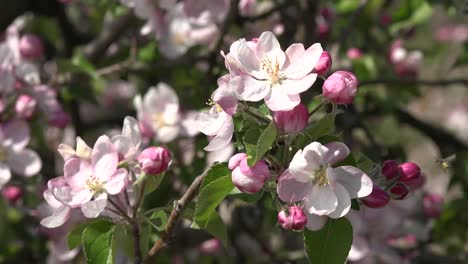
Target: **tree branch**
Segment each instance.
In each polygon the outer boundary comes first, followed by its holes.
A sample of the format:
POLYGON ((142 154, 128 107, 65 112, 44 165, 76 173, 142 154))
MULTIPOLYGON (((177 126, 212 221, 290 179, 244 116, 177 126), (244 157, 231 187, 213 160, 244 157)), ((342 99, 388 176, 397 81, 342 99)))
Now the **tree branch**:
POLYGON ((195 178, 195 179, 180 200, 174 202, 174 207, 167 222, 165 229, 162 233, 160 238, 153 246, 149 251, 147 256, 144 261, 144 263, 154 263, 154 258, 172 239, 174 229, 180 217, 187 206, 195 197, 207 173, 206 170, 204 173, 195 178))
POLYGON ((378 84, 389 85, 415 85, 436 86, 443 86, 454 85, 459 84, 468 85, 468 79, 462 79, 440 80, 432 80, 410 79, 375 79, 377 80, 372 80, 364 81, 360 82, 359 86, 374 85, 378 84))

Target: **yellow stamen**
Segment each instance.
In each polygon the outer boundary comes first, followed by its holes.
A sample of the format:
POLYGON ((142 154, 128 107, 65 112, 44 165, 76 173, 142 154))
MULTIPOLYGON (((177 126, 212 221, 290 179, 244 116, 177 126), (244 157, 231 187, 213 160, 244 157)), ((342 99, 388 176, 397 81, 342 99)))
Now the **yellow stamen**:
POLYGON ((314 173, 313 182, 314 184, 318 184, 320 187, 328 185, 329 183, 327 176, 327 167, 322 166, 314 173))
POLYGON ((103 191, 103 187, 102 183, 99 182, 95 176, 90 176, 86 181, 86 183, 88 187, 90 190, 91 191, 98 193, 103 191))

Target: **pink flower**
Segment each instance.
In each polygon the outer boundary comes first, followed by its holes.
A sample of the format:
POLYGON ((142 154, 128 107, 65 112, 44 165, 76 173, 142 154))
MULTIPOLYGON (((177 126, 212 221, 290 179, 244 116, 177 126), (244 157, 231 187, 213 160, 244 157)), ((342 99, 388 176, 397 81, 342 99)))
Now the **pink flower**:
POLYGON ((237 100, 231 90, 227 82, 227 76, 223 76, 218 81, 219 88, 213 92, 212 97, 213 105, 209 111, 200 113, 196 120, 197 128, 205 135, 213 137, 208 145, 203 149, 207 151, 216 151, 224 148, 231 142, 234 126, 232 115, 237 111, 237 100))
POLYGON ((327 74, 330 70, 332 65, 332 59, 330 55, 327 51, 323 51, 317 64, 315 67, 314 72, 316 72, 318 75, 323 76, 327 74))
POLYGON ((362 171, 356 167, 348 166, 344 166, 333 168, 332 165, 346 158, 350 152, 347 146, 339 142, 333 142, 323 145, 318 142, 313 142, 295 154, 287 170, 280 176, 277 187, 278 196, 282 201, 290 203, 295 202, 304 201, 304 209, 308 217, 308 222, 306 227, 311 230, 320 230, 326 222, 327 216, 333 218, 339 218, 347 214, 351 206, 351 199, 365 197, 371 193, 373 187, 372 180, 362 171))
POLYGON ((429 217, 435 218, 440 216, 442 212, 443 208, 443 202, 444 204, 443 198, 441 195, 434 193, 430 194, 426 194, 423 198, 423 207, 425 215, 429 217))
POLYGON ((394 160, 386 160, 382 165, 382 173, 386 179, 390 180, 397 176, 398 176, 398 163, 394 160))
POLYGON ((28 120, 32 117, 35 111, 37 103, 35 99, 28 95, 24 95, 24 94, 19 96, 16 102, 15 107, 15 111, 16 113, 20 118, 28 120))
POLYGON ((219 252, 222 248, 222 244, 220 240, 215 238, 207 240, 200 244, 199 249, 201 253, 209 255, 213 255, 219 252))
POLYGON ((327 78, 324 83, 322 89, 322 94, 326 97, 331 101, 337 104, 351 104, 353 100, 357 93, 358 80, 354 74, 350 72, 344 71, 337 71, 327 78))
POLYGON ((157 174, 165 172, 168 168, 171 161, 171 157, 170 152, 166 148, 160 147, 149 147, 142 151, 138 158, 138 161, 142 170, 147 174, 157 174))
POLYGON ((421 172, 421 170, 417 164, 410 162, 405 162, 407 163, 400 164, 398 168, 399 174, 400 176, 399 181, 411 187, 411 186, 416 185, 418 184, 421 177, 422 177, 421 172))
POLYGON ((281 226, 285 229, 297 230, 301 230, 306 226, 307 222, 307 217, 300 207, 296 206, 292 206, 287 209, 288 210, 283 210, 279 212, 278 217, 278 221, 281 226))
POLYGON ((22 36, 20 40, 19 45, 20 52, 22 56, 28 59, 37 59, 43 56, 44 49, 42 41, 39 37, 33 34, 26 34, 22 36))
POLYGON ((307 108, 302 104, 300 104, 291 110, 287 111, 283 111, 273 112, 273 116, 277 129, 281 132, 287 134, 293 134, 301 132, 308 124, 309 114, 307 108))
POLYGON ((281 111, 290 110, 300 103, 300 98, 299 94, 309 89, 317 78, 317 74, 312 72, 318 62, 323 50, 319 43, 313 45, 305 50, 302 44, 297 43, 292 45, 285 51, 282 50, 278 41, 272 32, 263 32, 255 45, 249 44, 245 39, 241 39, 235 42, 231 45, 229 54, 241 73, 230 80, 230 85, 234 91, 244 100, 249 101, 258 101, 265 99, 266 106, 273 111, 281 111))
POLYGON ((122 131, 121 135, 114 136, 111 140, 116 148, 119 155, 119 161, 130 160, 134 159, 140 147, 142 141, 138 121, 132 117, 127 116, 124 120, 122 131))
POLYGON ((70 200, 66 203, 72 207, 80 207, 84 215, 89 218, 93 218, 98 216, 103 211, 107 204, 108 195, 114 195, 123 191, 128 182, 127 172, 124 168, 118 169, 118 153, 116 148, 107 136, 100 136, 96 142, 93 148, 91 156, 91 160, 83 160, 79 158, 71 158, 65 162, 64 171, 64 177, 70 189, 70 200))
POLYGON ((168 85, 164 83, 160 83, 155 87, 151 87, 143 98, 139 95, 136 96, 134 100, 134 105, 137 112, 138 121, 152 128, 152 129, 155 134, 155 139, 156 141, 165 143, 173 140, 178 136, 180 127, 179 124, 180 119, 179 106, 179 100, 174 90, 168 85))
POLYGON ((358 59, 362 58, 363 54, 361 50, 357 48, 351 48, 349 49, 348 49, 347 53, 347 57, 352 60, 357 59, 358 59))
POLYGON ((62 176, 49 180, 47 184, 48 189, 44 191, 43 196, 45 200, 52 210, 52 215, 48 216, 41 220, 41 225, 50 228, 54 228, 58 227, 62 225, 70 218, 72 209, 67 203, 71 200, 70 188, 67 183, 66 178, 62 176))
POLYGON ((2 192, 3 197, 9 202, 11 203, 15 203, 17 201, 22 197, 23 193, 22 189, 16 186, 7 186, 2 192))
POLYGON ((32 176, 38 173, 42 166, 40 158, 36 152, 26 148, 26 147, 30 140, 29 128, 26 122, 18 120, 12 120, 2 124, 0 124, 0 188, 10 180, 12 171, 17 174, 28 177, 32 176))
POLYGON ((253 167, 249 167, 247 163, 247 155, 244 153, 239 153, 230 158, 228 166, 231 171, 232 169, 232 180, 234 184, 239 190, 243 192, 252 194, 257 192, 261 189, 268 178, 270 178, 270 173, 267 164, 262 160, 258 161, 253 167))
POLYGON ((368 196, 361 199, 361 200, 365 206, 372 208, 378 208, 383 207, 389 203, 390 199, 390 198, 389 194, 378 186, 377 185, 373 185, 373 187, 372 191, 368 196))

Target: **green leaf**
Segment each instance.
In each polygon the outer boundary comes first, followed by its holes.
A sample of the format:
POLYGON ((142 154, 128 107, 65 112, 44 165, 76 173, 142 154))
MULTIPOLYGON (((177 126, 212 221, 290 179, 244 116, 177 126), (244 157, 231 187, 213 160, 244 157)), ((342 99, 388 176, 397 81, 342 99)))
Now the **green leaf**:
MULTIPOLYGON (((212 235, 217 238, 222 242, 225 247, 227 247, 228 242, 227 231, 226 227, 223 221, 219 215, 215 210, 210 216, 206 223, 206 225, 203 229, 207 231, 212 235)), ((198 226, 200 229, 200 226, 194 222, 196 227, 198 226)))
POLYGON ((78 225, 77 225, 69 232, 67 240, 68 246, 68 247, 70 250, 75 248, 81 245, 82 241, 82 234, 85 229, 91 224, 97 222, 95 221, 87 221, 89 222, 82 223, 78 225))
POLYGON ((110 264, 114 263, 114 240, 113 242, 114 235, 115 225, 110 222, 102 220, 91 224, 85 228, 82 234, 82 241, 86 260, 88 264, 110 264))
POLYGON ((139 177, 133 184, 133 186, 141 186, 144 182, 145 186, 145 194, 151 193, 152 192, 156 190, 159 186, 164 178, 165 174, 166 173, 163 173, 159 174, 152 175, 148 174, 145 174, 139 177))
POLYGON ((251 166, 256 165, 257 161, 261 159, 265 153, 267 153, 270 148, 273 144, 276 138, 277 134, 277 130, 273 121, 265 128, 263 129, 257 127, 253 127, 249 128, 244 136, 243 140, 245 145, 248 158, 248 165, 251 166))
POLYGON ((218 163, 213 165, 212 166, 206 174, 206 175, 201 185, 200 190, 205 188, 205 186, 221 177, 228 175, 231 175, 231 171, 228 169, 228 165, 226 161, 222 163, 218 163))
POLYGON ((333 133, 335 124, 335 114, 328 114, 322 118, 312 123, 301 133, 297 136, 295 144, 297 149, 301 149, 312 142, 320 138, 328 135, 333 133))
POLYGON ((167 223, 167 215, 165 211, 163 210, 158 210, 152 214, 149 220, 151 221, 153 227, 158 231, 163 231, 167 223))
POLYGON ((352 227, 349 221, 345 218, 341 218, 337 219, 329 219, 326 225, 320 231, 310 231, 306 229, 304 232, 304 240, 306 252, 310 263, 315 264, 341 264, 345 263, 352 243, 353 237, 352 227))

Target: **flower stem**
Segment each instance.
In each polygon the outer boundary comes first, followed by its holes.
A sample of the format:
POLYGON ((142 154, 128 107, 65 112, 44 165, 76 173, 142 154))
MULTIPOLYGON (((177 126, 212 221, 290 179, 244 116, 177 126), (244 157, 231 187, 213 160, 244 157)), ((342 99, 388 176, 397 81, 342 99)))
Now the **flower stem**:
POLYGON ((319 109, 325 105, 325 102, 323 101, 312 110, 311 111, 309 114, 309 118, 310 117, 314 114, 319 110, 321 110, 319 109))
POLYGON ((268 118, 258 113, 249 107, 248 106, 244 108, 243 111, 248 114, 252 117, 254 118, 261 123, 268 124, 272 121, 268 118))

